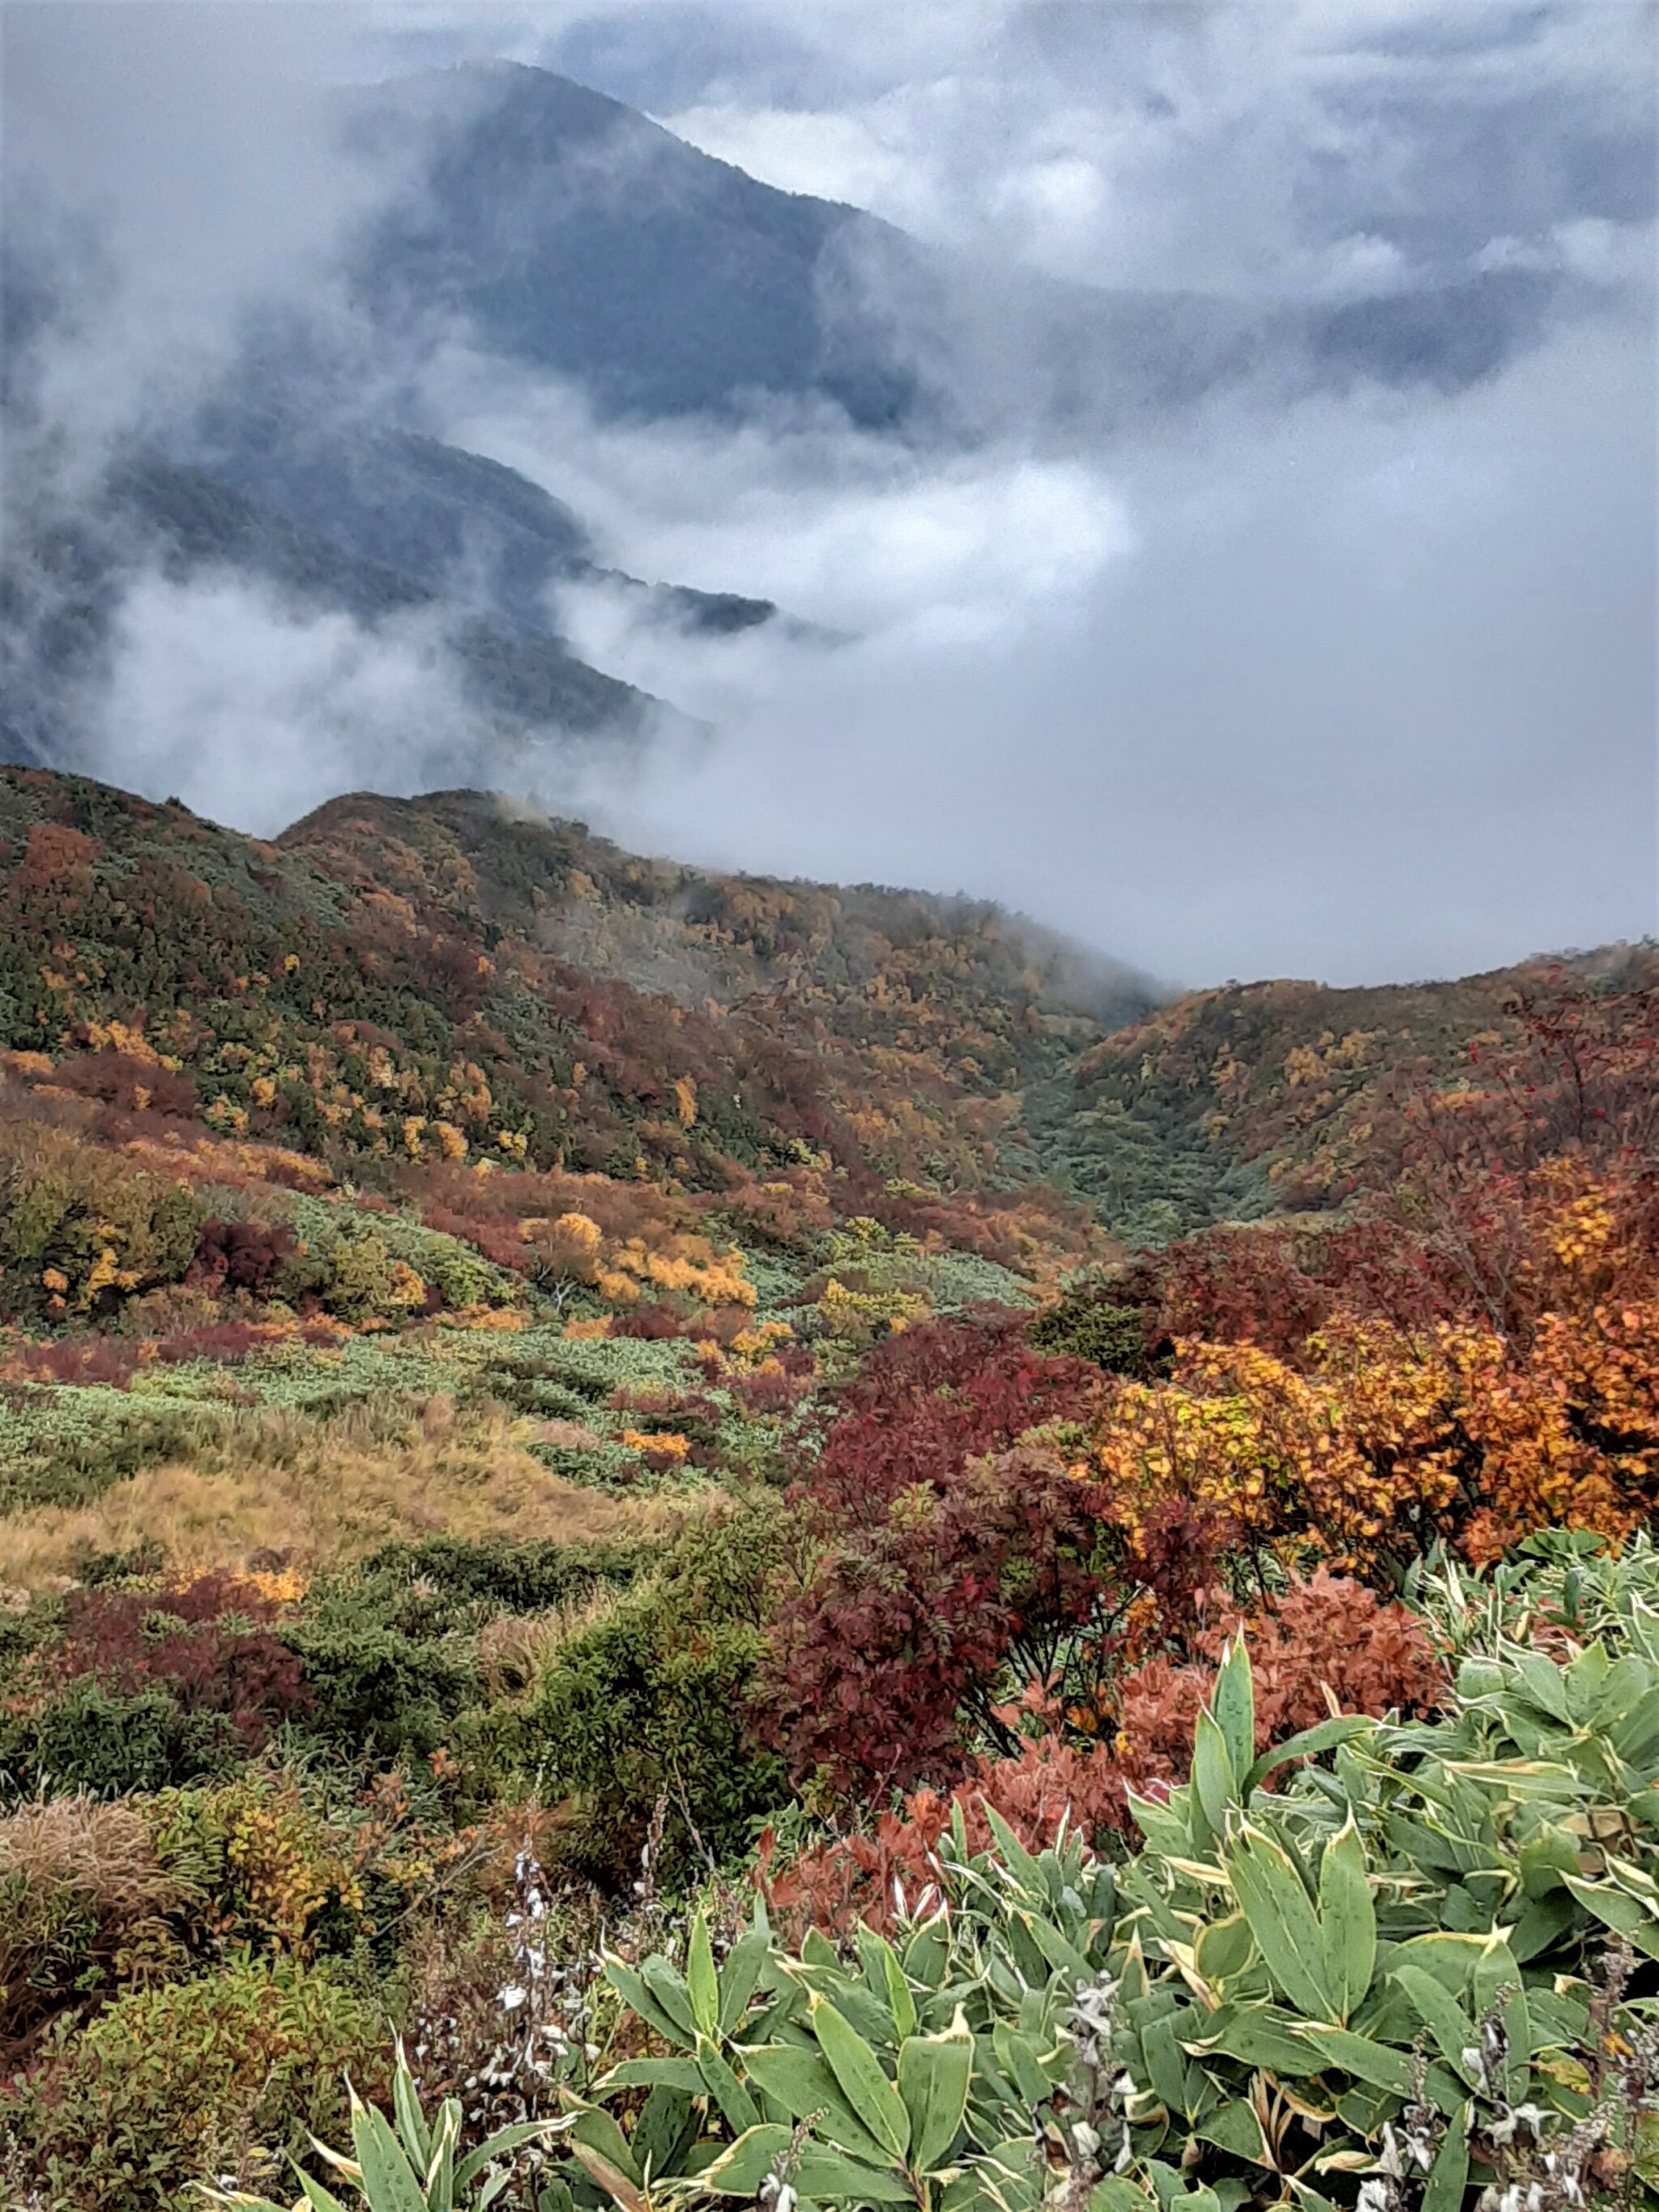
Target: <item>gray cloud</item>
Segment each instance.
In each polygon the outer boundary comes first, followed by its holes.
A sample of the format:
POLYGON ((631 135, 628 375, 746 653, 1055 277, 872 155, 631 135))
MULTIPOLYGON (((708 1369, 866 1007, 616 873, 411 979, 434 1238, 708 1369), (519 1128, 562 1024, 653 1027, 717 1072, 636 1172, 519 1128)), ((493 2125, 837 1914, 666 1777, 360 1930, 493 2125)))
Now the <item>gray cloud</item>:
POLYGON ((1547 949, 1641 933, 1655 922, 1651 363, 1643 332, 1615 325, 1562 335, 1500 378, 1432 400, 1307 398, 1269 422, 1237 402, 1217 402, 1176 435, 1063 464, 995 449, 947 474, 850 435, 576 426, 568 394, 477 396, 459 423, 475 441, 533 472, 539 453, 583 452, 585 507, 635 568, 721 573, 858 636, 838 648, 763 632, 710 642, 639 624, 614 597, 573 594, 571 634, 603 664, 709 718, 720 741, 692 767, 589 779, 582 805, 623 839, 720 863, 988 892, 1156 970, 1195 979, 1289 971, 1347 981, 1468 971, 1547 949))

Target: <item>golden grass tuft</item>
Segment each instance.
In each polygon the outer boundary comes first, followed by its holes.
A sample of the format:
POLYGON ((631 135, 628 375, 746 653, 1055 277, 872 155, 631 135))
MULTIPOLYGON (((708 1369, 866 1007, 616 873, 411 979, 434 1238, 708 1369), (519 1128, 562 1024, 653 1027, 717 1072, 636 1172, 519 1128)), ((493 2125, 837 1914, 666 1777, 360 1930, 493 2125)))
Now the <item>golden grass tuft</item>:
POLYGON ((574 1541, 642 1533, 664 1519, 667 1509, 647 1500, 625 1502, 572 1483, 545 1468, 517 1440, 523 1425, 500 1412, 428 1424, 419 1407, 407 1402, 356 1405, 325 1424, 285 1410, 251 1411, 229 1422, 183 1460, 147 1468, 82 1508, 39 1508, 3 1522, 6 1581, 24 1589, 58 1587, 88 1551, 129 1551, 144 1543, 160 1547, 173 1574, 246 1569, 256 1555, 277 1553, 301 1572, 344 1566, 386 1542, 440 1534, 574 1541))
POLYGON ((88 1990, 113 1977, 128 1984, 159 1978, 176 1966, 177 1942, 164 1917, 192 1899, 192 1887, 159 1865, 150 1826, 130 1802, 101 1801, 83 1791, 25 1805, 0 1819, 0 2048, 15 2048, 88 1990), (83 1929, 82 1955, 64 1979, 52 1971, 64 1941, 66 1918, 83 1929))
POLYGON ((503 1614, 485 1626, 479 1636, 478 1661, 486 1687, 491 1698, 519 1694, 532 1686, 566 1643, 609 1617, 616 1609, 620 1597, 616 1589, 601 1585, 578 1600, 544 1613, 531 1615, 503 1614))

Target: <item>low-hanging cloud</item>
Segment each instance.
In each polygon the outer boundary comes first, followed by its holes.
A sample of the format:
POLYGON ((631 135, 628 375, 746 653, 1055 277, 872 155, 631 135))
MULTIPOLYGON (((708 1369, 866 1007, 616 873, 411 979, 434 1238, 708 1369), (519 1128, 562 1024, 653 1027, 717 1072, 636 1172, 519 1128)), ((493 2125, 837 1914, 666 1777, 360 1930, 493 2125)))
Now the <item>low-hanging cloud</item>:
POLYGON ((199 812, 269 836, 338 792, 361 788, 404 793, 448 782, 474 750, 477 722, 456 686, 446 644, 429 616, 398 618, 372 628, 343 613, 301 612, 257 584, 231 575, 182 581, 144 572, 125 591, 114 619, 107 685, 78 764, 88 772, 155 798, 179 795, 199 812))
MULTIPOLYGON (((684 635, 602 589, 567 594, 567 627, 605 665, 708 717, 720 738, 695 764, 587 777, 583 804, 623 839, 726 864, 986 891, 1158 971, 1193 978, 1302 971, 1334 981, 1463 971, 1561 945, 1638 934, 1653 926, 1654 814, 1651 494, 1650 363, 1642 328, 1617 321, 1566 333, 1490 382, 1410 405, 1386 392, 1308 398, 1273 422, 1233 401, 1074 470, 993 450, 946 483, 924 461, 878 468, 853 434, 585 428, 582 492, 614 557, 646 574, 665 556, 695 582, 728 574, 816 623, 854 632, 838 641, 775 625, 723 641, 684 635)), ((532 475, 572 452, 568 395, 542 390, 472 406, 453 427, 532 475)))

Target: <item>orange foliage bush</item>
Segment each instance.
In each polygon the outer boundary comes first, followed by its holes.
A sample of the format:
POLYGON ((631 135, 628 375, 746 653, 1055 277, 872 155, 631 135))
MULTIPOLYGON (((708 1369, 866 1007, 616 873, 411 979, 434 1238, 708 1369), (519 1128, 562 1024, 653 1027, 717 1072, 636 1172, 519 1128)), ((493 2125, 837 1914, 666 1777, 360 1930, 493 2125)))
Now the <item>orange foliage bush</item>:
POLYGON ((1467 1318, 1413 1329, 1389 1320, 1338 1314, 1291 1359, 1255 1341, 1182 1340, 1167 1382, 1120 1382, 1097 1418, 1087 1470, 1109 1486, 1114 1514, 1134 1542, 1155 1515, 1176 1504, 1227 1516, 1250 1546, 1304 1554, 1385 1576, 1441 1534, 1483 1561, 1540 1526, 1581 1528, 1622 1539, 1659 1504, 1659 1305, 1652 1295, 1658 1201, 1651 1178, 1559 1159, 1492 1194, 1506 1208, 1502 1268, 1506 1329, 1467 1318))

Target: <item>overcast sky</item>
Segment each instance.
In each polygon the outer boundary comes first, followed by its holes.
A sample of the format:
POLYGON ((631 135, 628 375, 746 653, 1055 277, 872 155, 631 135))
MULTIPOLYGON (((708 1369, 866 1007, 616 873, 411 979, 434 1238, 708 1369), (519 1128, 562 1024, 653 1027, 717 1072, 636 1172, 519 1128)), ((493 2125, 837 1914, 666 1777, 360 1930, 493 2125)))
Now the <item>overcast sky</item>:
MULTIPOLYGON (((643 628, 602 593, 571 599, 564 619, 592 659, 713 721, 714 743, 578 793, 616 834, 694 860, 987 892, 1179 981, 1286 972, 1354 981, 1443 974, 1656 930, 1654 9, 1637 0, 978 0, 538 5, 18 4, 3 10, 5 131, 12 175, 45 167, 101 214, 126 283, 100 343, 57 364, 74 404, 112 422, 142 403, 143 383, 209 364, 246 298, 324 285, 329 246, 365 193, 383 191, 313 139, 307 87, 491 56, 565 70, 770 183, 847 200, 977 261, 1103 288, 1191 291, 1294 306, 1422 291, 1501 268, 1571 276, 1547 327, 1477 383, 1233 393, 1110 440, 1057 441, 1033 422, 966 456, 921 455, 830 422, 619 425, 592 421, 579 396, 453 345, 426 373, 433 427, 545 483, 592 523, 606 556, 638 574, 762 593, 855 641, 835 650, 762 633, 712 647, 643 628)), ((421 687, 365 669, 363 641, 295 637, 253 600, 171 597, 152 581, 129 616, 109 773, 165 750, 189 797, 229 812, 285 728, 313 778, 268 791, 266 811, 348 772, 319 669, 351 667, 350 713, 377 699, 394 721, 421 687)))

